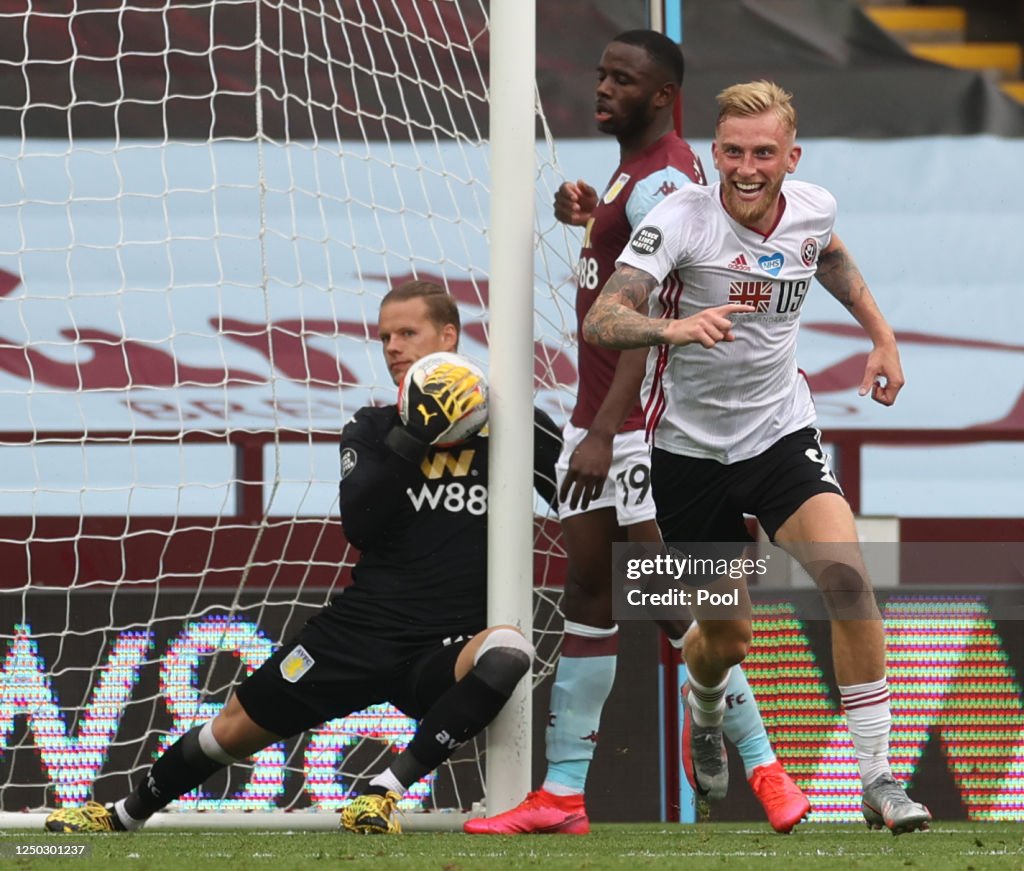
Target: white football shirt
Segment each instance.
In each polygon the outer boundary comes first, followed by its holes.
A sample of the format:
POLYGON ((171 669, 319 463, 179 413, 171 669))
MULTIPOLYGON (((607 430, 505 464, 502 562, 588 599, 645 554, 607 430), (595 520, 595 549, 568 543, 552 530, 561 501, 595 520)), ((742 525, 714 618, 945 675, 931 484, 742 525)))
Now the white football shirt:
POLYGON ((830 243, 837 204, 830 193, 817 185, 787 179, 782 188, 784 207, 777 224, 766 236, 731 219, 721 204, 719 183, 709 187, 687 186, 667 197, 640 221, 616 265, 628 265, 652 274, 662 285, 649 298, 650 317, 683 318, 733 301, 754 305, 757 311, 732 315, 734 342, 720 342, 708 350, 699 344, 653 347, 649 355, 643 395, 648 437, 652 444, 669 452, 732 464, 758 455, 784 436, 813 423, 815 415, 809 388, 796 363, 796 343, 800 312, 816 270, 819 253, 830 243))

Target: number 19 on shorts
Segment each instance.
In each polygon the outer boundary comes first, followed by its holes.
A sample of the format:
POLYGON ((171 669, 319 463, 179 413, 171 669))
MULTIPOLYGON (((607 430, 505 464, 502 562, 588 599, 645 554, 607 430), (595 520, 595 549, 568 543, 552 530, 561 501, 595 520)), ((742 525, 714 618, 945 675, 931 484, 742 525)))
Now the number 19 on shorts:
POLYGON ((650 491, 650 466, 642 464, 635 464, 627 470, 620 471, 616 476, 622 496, 623 506, 627 506, 631 497, 635 495, 635 505, 641 505, 645 501, 650 491))

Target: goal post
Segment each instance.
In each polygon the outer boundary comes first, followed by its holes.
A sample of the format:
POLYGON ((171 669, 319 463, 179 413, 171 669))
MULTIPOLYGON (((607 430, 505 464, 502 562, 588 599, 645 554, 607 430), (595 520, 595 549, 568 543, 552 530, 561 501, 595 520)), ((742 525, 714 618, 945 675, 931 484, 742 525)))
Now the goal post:
MULTIPOLYGON (((63 0, 0 15, 0 253, 0 562, 0 814, 119 799, 175 737, 216 714, 232 688, 348 583, 357 554, 343 539, 337 519, 339 430, 359 407, 395 401, 374 327, 387 288, 412 276, 442 282, 460 305, 463 352, 489 369, 495 424, 491 509, 491 620, 520 625, 539 648, 533 683, 552 673, 560 642, 559 584, 564 562, 554 518, 535 505, 531 490, 532 406, 562 421, 575 389, 572 342, 572 249, 562 226, 535 220, 536 202, 550 203, 560 174, 535 89, 533 0, 374 0, 145 3, 88 12, 63 0)), ((348 799, 353 787, 408 743, 416 723, 381 704, 271 747, 178 802, 157 826, 187 825, 191 812, 268 827, 266 811, 289 827, 324 825, 348 799)), ((405 814, 514 804, 530 786, 530 690, 524 685, 485 741, 480 738, 402 798, 405 814)), ((458 813, 437 813, 411 827, 458 824, 458 813)))
MULTIPOLYGON (((490 57, 490 120, 491 190, 489 236, 491 263, 490 391, 491 397, 488 551, 488 624, 517 624, 528 638, 532 636, 533 582, 532 475, 525 473, 533 469, 533 356, 534 188, 536 91, 535 84, 535 0, 491 0, 492 39, 490 57)), ((490 815, 511 808, 532 788, 532 688, 522 681, 488 731, 487 782, 487 810, 490 815)))

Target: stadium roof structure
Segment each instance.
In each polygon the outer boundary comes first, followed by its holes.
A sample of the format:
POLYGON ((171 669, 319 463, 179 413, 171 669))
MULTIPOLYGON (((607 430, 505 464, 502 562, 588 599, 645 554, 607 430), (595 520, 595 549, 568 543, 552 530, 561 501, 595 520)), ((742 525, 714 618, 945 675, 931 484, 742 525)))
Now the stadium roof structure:
MULTIPOLYGON (((686 63, 684 86, 684 133, 691 138, 711 138, 717 111, 715 95, 730 84, 758 79, 771 79, 794 93, 799 114, 801 137, 891 138, 918 136, 988 134, 1024 137, 1024 106, 1008 97, 982 73, 951 68, 917 58, 868 17, 857 0, 674 0, 682 5, 683 50, 686 63)), ((644 4, 638 0, 547 0, 538 7, 538 81, 546 116, 555 136, 595 136, 592 113, 594 79, 592 72, 602 45, 619 31, 644 26, 644 4)))
POLYGON ((954 69, 916 58, 866 16, 856 0, 683 0, 684 28, 686 127, 689 136, 711 136, 716 112, 715 93, 736 82, 767 77, 796 94, 801 135, 817 137, 860 137, 871 138, 971 134, 1024 135, 1024 107, 1001 92, 983 73, 954 69))

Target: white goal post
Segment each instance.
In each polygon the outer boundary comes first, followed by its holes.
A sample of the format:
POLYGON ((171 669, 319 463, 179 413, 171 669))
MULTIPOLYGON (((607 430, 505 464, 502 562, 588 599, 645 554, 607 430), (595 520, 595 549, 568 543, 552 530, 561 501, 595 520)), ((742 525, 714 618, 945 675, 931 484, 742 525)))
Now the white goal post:
MULTIPOLYGON (((572 271, 576 245, 549 214, 554 189, 562 179, 535 92, 534 0, 215 0, 188 4, 144 3, 87 10, 73 3, 0 14, 0 29, 22 35, 21 55, 0 61, 0 276, 0 562, 0 828, 35 827, 43 810, 120 797, 179 734, 216 713, 231 688, 347 582, 355 556, 337 524, 338 433, 358 407, 395 401, 374 328, 380 299, 390 286, 411 276, 443 282, 460 304, 463 352, 489 368, 494 425, 490 505, 490 620, 531 628, 539 651, 533 683, 551 674, 560 642, 559 577, 565 566, 554 519, 537 506, 530 485, 532 405, 563 421, 574 393, 572 271)), ((378 705, 263 751, 172 806, 152 827, 332 827, 352 788, 407 743, 416 724, 388 705, 378 705)), ((416 787, 401 802, 410 829, 457 825, 465 811, 508 807, 530 789, 530 688, 524 685, 489 732, 416 787)))
MULTIPOLYGON (((513 623, 532 635, 533 562, 523 557, 532 553, 532 476, 520 471, 533 469, 533 388, 531 376, 533 357, 534 145, 536 40, 534 0, 492 0, 491 9, 492 32, 502 36, 492 41, 490 64, 491 201, 490 206, 491 285, 491 453, 489 457, 488 624, 513 623)), ((488 730, 487 799, 488 813, 502 812, 516 805, 532 787, 532 687, 522 682, 488 730)))

